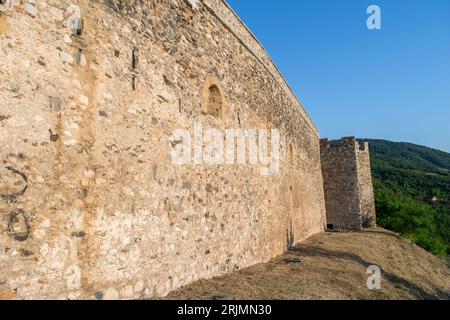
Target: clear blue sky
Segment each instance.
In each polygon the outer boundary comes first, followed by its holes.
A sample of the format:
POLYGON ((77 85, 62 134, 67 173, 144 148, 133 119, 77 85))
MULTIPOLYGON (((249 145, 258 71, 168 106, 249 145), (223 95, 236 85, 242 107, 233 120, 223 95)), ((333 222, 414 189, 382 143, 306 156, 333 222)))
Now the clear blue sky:
POLYGON ((228 0, 230 5, 259 39, 283 74, 318 127, 322 137, 336 138, 355 135, 361 138, 376 138, 420 144, 450 152, 450 0, 386 0, 382 1, 342 0, 228 0), (370 4, 380 5, 382 13, 382 30, 369 31, 366 26, 367 15, 366 10, 370 4))

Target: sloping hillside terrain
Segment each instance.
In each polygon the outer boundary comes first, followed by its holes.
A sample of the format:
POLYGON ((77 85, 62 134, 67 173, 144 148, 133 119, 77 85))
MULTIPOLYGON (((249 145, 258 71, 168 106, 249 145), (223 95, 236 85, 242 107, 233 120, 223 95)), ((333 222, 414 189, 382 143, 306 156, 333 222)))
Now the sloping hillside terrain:
POLYGON ((377 211, 377 221, 380 226, 399 233, 432 253, 448 259, 450 255, 450 154, 425 147, 407 143, 398 143, 381 140, 364 140, 370 142, 371 161, 377 211))
POLYGON ((450 267, 445 261, 431 254, 395 233, 382 229, 349 233, 333 233, 329 232, 316 235, 284 254, 267 263, 257 265, 220 277, 208 280, 202 280, 171 293, 167 299, 240 299, 248 300, 285 299, 443 299, 448 299, 450 292, 450 267), (381 268, 381 290, 369 290, 367 286, 368 277, 367 268, 375 264, 381 268))

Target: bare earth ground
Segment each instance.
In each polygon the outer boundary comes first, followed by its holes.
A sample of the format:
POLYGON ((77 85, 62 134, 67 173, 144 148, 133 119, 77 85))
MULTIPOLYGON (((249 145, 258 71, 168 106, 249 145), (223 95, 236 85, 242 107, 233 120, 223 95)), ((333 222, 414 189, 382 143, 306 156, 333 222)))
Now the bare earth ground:
POLYGON ((394 233, 381 229, 350 233, 324 233, 314 236, 291 250, 267 263, 257 265, 217 278, 199 281, 171 293, 166 299, 207 300, 221 299, 232 300, 305 299, 330 299, 334 300, 363 299, 448 299, 450 294, 450 267, 448 263, 434 256, 394 233), (379 265, 382 270, 381 290, 368 290, 366 283, 368 278, 367 269, 369 265, 379 265))

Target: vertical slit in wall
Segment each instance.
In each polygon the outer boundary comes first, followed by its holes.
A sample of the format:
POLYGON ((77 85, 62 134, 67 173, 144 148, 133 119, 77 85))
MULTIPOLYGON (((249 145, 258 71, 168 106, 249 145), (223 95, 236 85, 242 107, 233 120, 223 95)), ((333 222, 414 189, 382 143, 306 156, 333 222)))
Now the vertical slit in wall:
MULTIPOLYGON (((136 73, 138 65, 138 59, 137 50, 134 48, 133 47, 131 54, 131 71, 134 73, 136 73)), ((132 79, 132 90, 134 91, 136 90, 137 80, 136 74, 133 74, 132 79)))
POLYGON ((77 63, 79 64, 81 63, 82 49, 80 48, 78 48, 76 58, 77 63))
POLYGON ((182 113, 182 110, 181 99, 179 99, 179 113, 182 113))
POLYGON ((132 77, 132 90, 135 91, 136 89, 136 81, 137 83, 136 77, 134 74, 132 77))
POLYGON ((137 70, 138 58, 137 54, 137 50, 133 48, 132 50, 131 65, 131 69, 132 71, 136 71, 137 70))
POLYGON ((81 36, 83 33, 84 26, 84 22, 83 19, 79 18, 81 19, 77 19, 77 25, 76 34, 77 36, 81 36))

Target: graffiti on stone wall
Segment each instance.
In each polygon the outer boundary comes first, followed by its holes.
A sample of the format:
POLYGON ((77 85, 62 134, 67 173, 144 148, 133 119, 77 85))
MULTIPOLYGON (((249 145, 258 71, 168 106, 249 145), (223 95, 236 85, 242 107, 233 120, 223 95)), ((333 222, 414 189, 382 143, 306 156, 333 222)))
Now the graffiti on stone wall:
MULTIPOLYGON (((20 197, 24 195, 28 187, 28 178, 24 173, 15 168, 6 165, 5 167, 0 169, 0 200, 10 202, 14 202, 20 197)), ((28 239, 30 231, 29 221, 24 210, 15 208, 10 210, 7 222, 7 234, 14 240, 22 242, 28 239)))
POLYGON ((30 231, 29 222, 23 210, 20 209, 15 211, 10 212, 8 222, 8 230, 9 236, 13 239, 17 241, 22 242, 28 239, 30 231))

